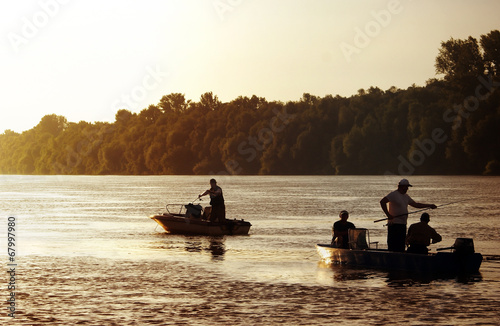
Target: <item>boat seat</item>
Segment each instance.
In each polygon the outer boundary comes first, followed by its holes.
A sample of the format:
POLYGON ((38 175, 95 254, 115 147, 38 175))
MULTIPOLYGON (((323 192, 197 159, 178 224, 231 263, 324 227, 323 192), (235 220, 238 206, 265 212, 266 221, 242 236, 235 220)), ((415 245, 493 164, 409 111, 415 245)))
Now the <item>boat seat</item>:
POLYGON ((356 228, 348 230, 349 246, 350 249, 359 249, 357 250, 369 249, 368 240, 367 242, 367 237, 369 237, 368 232, 368 230, 364 228, 356 228))
POLYGON ((212 207, 210 206, 208 206, 204 208, 203 213, 202 219, 203 218, 205 220, 209 220, 211 215, 211 211, 212 207))

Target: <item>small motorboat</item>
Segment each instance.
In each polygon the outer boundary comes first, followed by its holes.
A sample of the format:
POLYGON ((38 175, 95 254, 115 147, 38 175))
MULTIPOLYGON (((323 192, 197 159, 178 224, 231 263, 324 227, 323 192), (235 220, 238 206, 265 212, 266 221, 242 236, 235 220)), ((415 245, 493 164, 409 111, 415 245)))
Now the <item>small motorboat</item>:
POLYGON ((468 238, 457 238, 454 245, 451 247, 439 249, 437 253, 420 254, 396 252, 389 251, 386 249, 378 249, 378 243, 374 242, 370 243, 368 229, 350 229, 348 233, 349 239, 349 249, 338 248, 335 244, 317 244, 316 246, 318 253, 323 261, 328 264, 342 264, 381 269, 396 270, 424 273, 451 274, 455 274, 478 273, 483 258, 482 255, 474 252, 473 240, 468 238), (376 248, 371 248, 374 243, 376 248), (452 250, 446 252, 443 250, 452 250))
POLYGON ((167 212, 160 214, 149 216, 165 229, 166 232, 174 234, 207 235, 211 236, 234 235, 248 235, 252 223, 242 220, 226 220, 222 222, 218 221, 210 221, 210 206, 203 209, 201 205, 187 204, 189 205, 176 205, 170 204, 166 206, 167 212), (178 213, 173 213, 169 210, 176 206, 180 206, 178 213))

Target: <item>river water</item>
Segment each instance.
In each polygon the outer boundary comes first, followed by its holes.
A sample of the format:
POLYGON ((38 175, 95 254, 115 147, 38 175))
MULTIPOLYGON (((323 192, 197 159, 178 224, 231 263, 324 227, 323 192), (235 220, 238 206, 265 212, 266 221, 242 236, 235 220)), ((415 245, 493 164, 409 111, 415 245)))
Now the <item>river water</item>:
MULTIPOLYGON (((331 226, 342 209, 350 211, 350 220, 358 227, 369 228, 371 240, 385 244, 386 229, 383 223, 372 223, 383 216, 378 201, 395 188, 399 177, 361 176, 222 176, 218 181, 224 191, 228 218, 248 219, 253 225, 248 236, 219 237, 168 235, 147 216, 163 211, 166 203, 189 203, 208 187, 209 177, 191 176, 0 176, 2 262, 7 272, 7 217, 15 217, 16 318, 9 318, 6 300, 0 314, 0 323, 14 325, 324 325, 499 325, 500 291, 500 260, 485 260, 478 275, 445 279, 340 266, 328 266, 320 262, 314 244, 330 242, 331 226)), ((473 237, 476 250, 484 255, 499 255, 500 177, 471 177, 413 176, 409 193, 415 200, 439 205, 460 201, 431 211, 431 224, 444 237, 442 242, 431 246, 431 250, 452 245, 457 237, 473 237)), ((5 299, 9 298, 9 273, 3 273, 2 290, 5 299)), ((417 222, 420 214, 410 215, 409 223, 417 222)))

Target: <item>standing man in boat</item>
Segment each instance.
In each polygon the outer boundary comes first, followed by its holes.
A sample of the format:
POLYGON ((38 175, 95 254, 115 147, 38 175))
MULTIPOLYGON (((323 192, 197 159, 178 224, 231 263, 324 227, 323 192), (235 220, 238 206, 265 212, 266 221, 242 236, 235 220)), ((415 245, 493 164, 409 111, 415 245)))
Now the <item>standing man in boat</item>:
POLYGON ((349 249, 348 230, 356 227, 353 223, 347 221, 349 214, 346 210, 342 210, 339 214, 340 220, 335 222, 332 229, 333 236, 332 241, 332 245, 335 244, 340 248, 349 249))
POLYGON ((407 236, 406 241, 409 246, 407 252, 411 253, 426 254, 428 253, 428 247, 431 243, 436 243, 441 241, 442 239, 441 235, 438 234, 435 229, 428 225, 430 218, 429 213, 423 213, 420 218, 420 222, 410 225, 407 236))
POLYGON ((398 185, 398 189, 390 193, 379 202, 388 219, 388 234, 387 239, 388 247, 388 251, 405 252, 406 229, 408 214, 408 205, 417 208, 429 208, 433 209, 437 208, 436 205, 432 204, 417 203, 407 194, 408 188, 412 186, 407 179, 401 179, 398 185), (389 208, 387 205, 389 202, 389 208))
POLYGON ((211 179, 210 184, 211 188, 205 191, 203 194, 199 195, 199 198, 208 194, 210 195, 210 205, 212 206, 210 216, 210 221, 218 220, 220 222, 225 222, 225 207, 223 193, 221 188, 217 184, 216 179, 211 179))

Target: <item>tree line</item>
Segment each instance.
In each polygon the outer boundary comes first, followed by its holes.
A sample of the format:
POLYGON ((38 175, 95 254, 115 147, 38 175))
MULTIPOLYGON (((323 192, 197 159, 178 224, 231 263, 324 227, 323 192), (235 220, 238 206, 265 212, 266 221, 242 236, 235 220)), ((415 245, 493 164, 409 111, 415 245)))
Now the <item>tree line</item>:
POLYGON ((305 93, 300 100, 287 102, 269 101, 259 96, 245 97, 241 96, 224 104, 211 91, 201 95, 198 102, 186 100, 184 94, 174 93, 162 97, 158 104, 150 106, 137 113, 119 109, 113 123, 68 122, 65 117, 52 114, 44 116, 38 125, 22 133, 6 130, 0 137, 0 174, 130 174, 134 175, 165 174, 272 174, 280 175, 301 174, 500 174, 500 80, 500 32, 495 30, 479 38, 451 39, 442 43, 435 63, 436 73, 442 77, 428 80, 425 86, 413 85, 406 89, 372 87, 349 97, 327 95, 320 97, 305 93))

